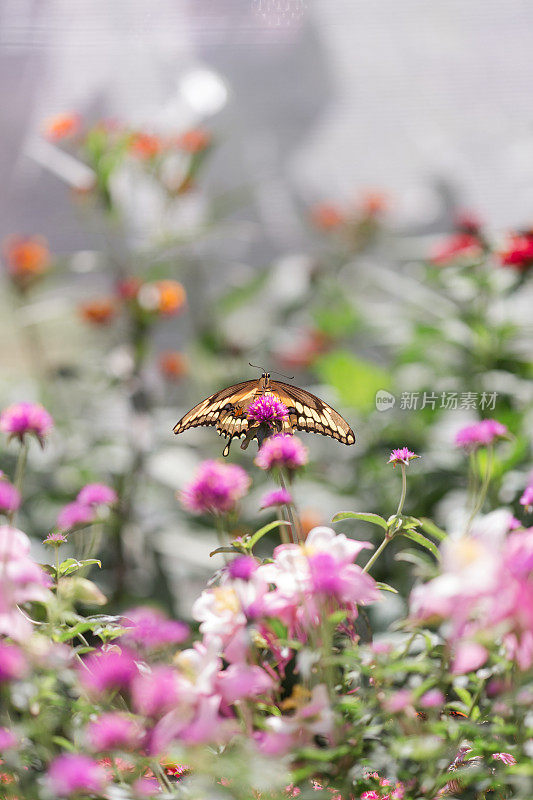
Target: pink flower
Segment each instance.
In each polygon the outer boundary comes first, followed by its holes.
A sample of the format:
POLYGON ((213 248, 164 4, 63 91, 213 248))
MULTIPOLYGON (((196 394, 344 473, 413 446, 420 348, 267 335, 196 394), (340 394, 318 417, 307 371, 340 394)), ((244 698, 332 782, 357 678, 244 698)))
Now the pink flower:
POLYGON ((274 468, 284 468, 290 471, 294 471, 307 464, 307 450, 296 437, 290 434, 277 434, 265 440, 258 453, 255 460, 256 465, 265 470, 270 470, 274 468))
POLYGON ((21 501, 20 492, 7 480, 0 477, 0 512, 4 512, 11 513, 15 511, 19 508, 21 501))
POLYGON ((17 740, 13 733, 6 728, 0 726, 0 753, 6 750, 15 748, 17 745, 17 740))
POLYGON ((24 657, 19 648, 13 645, 0 641, 0 683, 18 679, 24 676, 27 670, 27 665, 24 657))
POLYGON ((148 717, 160 716, 170 710, 176 703, 178 699, 178 676, 175 670, 169 667, 160 665, 155 667, 149 672, 138 675, 133 682, 132 691, 133 706, 136 712, 148 717))
POLYGON ((87 735, 92 749, 98 752, 121 749, 128 749, 138 745, 142 734, 142 730, 138 722, 127 715, 117 712, 111 712, 102 715, 96 720, 90 723, 87 728, 87 735))
POLYGON ((13 437, 17 437, 22 441, 26 433, 35 434, 42 446, 45 437, 53 426, 53 421, 51 416, 42 405, 26 402, 11 405, 0 414, 0 430, 8 434, 13 437))
POLYGON ((84 668, 80 669, 79 675, 82 682, 87 689, 96 693, 102 693, 108 690, 117 690, 129 688, 138 671, 133 656, 126 650, 113 649, 99 650, 87 657, 84 662, 84 668))
POLYGON ((360 800, 381 800, 381 795, 378 791, 374 790, 370 790, 362 793, 360 797, 360 800))
POLYGON ((189 636, 189 627, 180 621, 170 620, 160 611, 147 607, 139 607, 126 612, 122 620, 122 624, 127 630, 123 637, 127 644, 134 644, 149 649, 155 649, 183 642, 189 636))
POLYGON ((363 603, 378 599, 379 595, 374 580, 356 565, 339 563, 331 553, 319 552, 309 556, 309 563, 311 582, 311 592, 329 597, 333 597, 342 603, 363 603))
POLYGON ((495 753, 491 755, 493 759, 502 761, 506 765, 512 765, 517 763, 516 758, 511 754, 501 752, 503 753, 495 753))
POLYGON ((400 689, 385 699, 384 705, 387 710, 392 713, 397 713, 411 707, 412 703, 412 694, 410 690, 406 689, 400 689))
POLYGON ((118 498, 116 492, 111 488, 103 484, 93 483, 85 486, 81 489, 76 498, 78 503, 86 506, 111 505, 117 502, 118 498))
POLYGON ((486 446, 493 443, 495 439, 507 436, 509 432, 506 426, 493 419, 487 419, 464 427, 458 431, 455 437, 455 445, 467 449, 474 449, 479 446, 486 446))
POLYGON ((288 409, 279 399, 272 394, 266 394, 257 398, 249 407, 247 411, 247 418, 259 422, 269 422, 267 423, 281 422, 288 418, 288 409))
POLYGON ((264 495, 261 501, 260 508, 263 509, 283 505, 290 504, 293 502, 292 497, 289 491, 285 489, 277 489, 269 492, 264 495))
POLYGON ((407 466, 408 466, 411 460, 421 457, 406 447, 401 447, 403 448, 395 449, 391 452, 390 457, 387 463, 392 463, 395 467, 399 462, 407 466))
MULTIPOLYGON (((531 483, 525 488, 524 492, 519 501, 521 505, 525 507, 526 511, 530 512, 533 507, 533 483, 531 483)), ((0 484, 1 487, 1 481, 0 484)))
POLYGON ((258 565, 256 559, 252 556, 243 555, 236 558, 228 564, 228 574, 234 579, 249 580, 257 569, 258 565))
POLYGON ((450 235, 445 239, 437 243, 430 254, 430 259, 432 263, 440 266, 458 262, 471 261, 479 259, 483 253, 483 247, 478 237, 469 233, 463 232, 459 232, 450 235))
POLYGON ((55 758, 49 767, 47 778, 50 789, 60 797, 69 797, 78 792, 100 794, 104 788, 106 781, 104 769, 96 762, 87 756, 81 754, 65 753, 55 758))
POLYGON ((485 647, 476 642, 464 640, 458 643, 455 649, 454 657, 451 670, 453 675, 460 675, 477 670, 480 667, 485 663, 488 657, 488 653, 485 647))
POLYGON ((76 500, 64 506, 57 516, 57 526, 62 530, 68 530, 77 526, 81 526, 89 524, 93 522, 95 518, 95 513, 92 507, 81 503, 76 500))
POLYGON ((161 792, 161 787, 158 780, 155 778, 149 778, 143 777, 134 782, 133 786, 132 786, 135 796, 141 798, 149 798, 161 792))
POLYGON ((246 493, 251 482, 245 471, 239 466, 211 460, 202 463, 195 474, 193 481, 186 486, 180 494, 181 503, 190 512, 199 514, 207 512, 215 514, 226 513, 232 510, 236 504, 246 493))
POLYGON ((8 635, 17 640, 24 640, 32 631, 31 623, 22 614, 17 606, 30 601, 46 601, 49 597, 50 577, 29 556, 30 542, 26 534, 8 525, 0 526, 0 632, 8 635))
POLYGON ((50 532, 47 536, 43 541, 44 544, 54 547, 58 547, 67 542, 67 539, 65 535, 59 532, 50 532))
POLYGON ((273 679, 259 666, 249 666, 245 664, 231 664, 224 671, 219 674, 218 683, 218 689, 223 699, 229 704, 231 704, 240 699, 257 697, 271 692, 274 687, 273 679))
POLYGON ((433 688, 424 693, 421 697, 419 702, 421 707, 425 708, 442 707, 445 702, 445 697, 443 693, 437 688, 433 688))
POLYGON ((509 234, 503 250, 500 255, 502 265, 511 267, 520 271, 525 271, 533 265, 533 236, 531 232, 521 234, 509 234))

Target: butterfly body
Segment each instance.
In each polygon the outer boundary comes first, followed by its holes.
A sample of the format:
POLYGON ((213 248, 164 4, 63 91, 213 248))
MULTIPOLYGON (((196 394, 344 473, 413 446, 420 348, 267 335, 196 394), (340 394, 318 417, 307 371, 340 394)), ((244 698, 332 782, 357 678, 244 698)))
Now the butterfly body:
POLYGON ((174 428, 174 433, 178 434, 190 428, 200 426, 215 426, 220 434, 230 439, 224 450, 224 456, 228 455, 232 439, 236 437, 244 438, 243 450, 254 437, 261 443, 265 435, 264 424, 249 418, 247 412, 250 406, 261 396, 272 395, 287 407, 288 415, 285 419, 276 421, 273 426, 277 432, 292 433, 296 430, 319 433, 323 435, 330 436, 347 445, 355 444, 354 432, 340 414, 319 398, 304 390, 286 383, 271 380, 269 373, 263 373, 259 380, 248 380, 220 390, 204 400, 182 417, 174 428))

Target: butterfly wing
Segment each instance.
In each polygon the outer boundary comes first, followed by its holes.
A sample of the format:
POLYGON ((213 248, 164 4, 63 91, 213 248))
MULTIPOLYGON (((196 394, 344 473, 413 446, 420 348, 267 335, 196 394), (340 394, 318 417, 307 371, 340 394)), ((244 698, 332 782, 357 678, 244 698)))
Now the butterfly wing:
POLYGON ((330 436, 347 445, 355 444, 355 434, 349 425, 339 413, 321 399, 309 392, 298 387, 277 381, 271 381, 272 390, 289 410, 289 424, 294 429, 330 436))
POLYGON ((229 437, 230 441, 224 451, 225 456, 229 450, 229 445, 234 437, 240 437, 246 435, 248 428, 246 409, 250 403, 258 387, 258 380, 250 380, 239 383, 216 392, 201 402, 183 416, 176 424, 173 430, 176 435, 188 429, 199 426, 216 426, 219 434, 229 437))

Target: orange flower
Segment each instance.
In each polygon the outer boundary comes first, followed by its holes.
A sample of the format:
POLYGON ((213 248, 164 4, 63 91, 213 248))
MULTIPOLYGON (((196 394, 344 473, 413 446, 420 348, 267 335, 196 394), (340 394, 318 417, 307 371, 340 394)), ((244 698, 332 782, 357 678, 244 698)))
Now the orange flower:
POLYGON ((300 524, 304 538, 306 538, 310 531, 315 527, 326 524, 322 515, 316 509, 310 508, 304 508, 300 515, 300 524))
POLYGON ((385 194, 377 191, 366 191, 361 195, 359 203, 362 212, 364 216, 373 217, 377 216, 387 210, 389 206, 389 202, 385 194))
POLYGON ((117 309, 115 300, 111 297, 104 297, 80 304, 79 308, 79 312, 81 316, 85 321, 95 325, 104 325, 109 324, 116 315, 117 309))
POLYGON ((164 377, 173 381, 178 380, 188 372, 188 360, 184 355, 176 351, 165 351, 160 354, 158 361, 160 370, 164 377))
POLYGON ((190 154, 195 154, 203 151, 207 149, 211 143, 212 139, 211 135, 209 132, 199 128, 187 130, 176 138, 176 144, 179 148, 190 154))
POLYGON ((182 309, 186 301, 186 293, 182 284, 174 280, 161 280, 154 284, 157 290, 158 294, 157 311, 164 316, 173 316, 179 313, 182 309))
POLYGON ((154 157, 160 154, 163 148, 163 144, 161 140, 158 136, 145 133, 139 132, 133 134, 129 144, 130 152, 134 155, 143 160, 146 160, 154 157))
POLYGON ((43 130, 45 137, 51 141, 57 142, 67 138, 71 138, 79 132, 81 127, 81 119, 78 114, 70 112, 58 114, 45 120, 43 130))
POLYGON ((34 237, 11 237, 4 241, 4 253, 8 271, 12 278, 19 283, 28 283, 46 272, 50 264, 50 253, 47 241, 44 237, 36 236, 34 237))
POLYGON ((336 206, 330 203, 322 203, 314 207, 311 212, 311 218, 315 227, 323 231, 331 231, 337 229, 343 225, 346 221, 344 213, 336 206))

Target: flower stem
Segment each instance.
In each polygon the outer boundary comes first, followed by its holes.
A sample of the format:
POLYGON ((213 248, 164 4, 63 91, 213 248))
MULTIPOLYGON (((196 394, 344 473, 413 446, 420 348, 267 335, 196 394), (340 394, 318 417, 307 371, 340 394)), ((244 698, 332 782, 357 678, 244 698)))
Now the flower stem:
POLYGON ((396 513, 396 516, 400 515, 403 509, 404 504, 406 496, 407 481, 406 476, 406 465, 402 463, 401 465, 402 477, 402 487, 401 494, 398 506, 396 513))
POLYGON ((470 515, 465 528, 465 533, 469 532, 472 524, 476 516, 482 508, 486 497, 492 475, 493 456, 494 452, 493 448, 490 444, 487 448, 486 466, 485 472, 477 500, 475 501, 470 515))
POLYGON ((402 511, 405 502, 407 485, 406 469, 406 465, 402 463, 401 465, 402 475, 402 486, 401 493, 396 513, 391 524, 387 529, 383 540, 373 555, 372 555, 363 569, 363 572, 368 572, 384 550, 393 537, 398 519, 402 511))
POLYGON ((368 572, 379 557, 389 542, 390 542, 391 538, 386 534, 382 542, 363 568, 363 572, 368 572))
MULTIPOLYGON (((14 483, 15 488, 22 494, 22 487, 25 471, 29 446, 27 438, 25 437, 20 449, 15 470, 14 483)), ((9 513, 9 524, 13 526, 17 512, 15 510, 9 513)))

